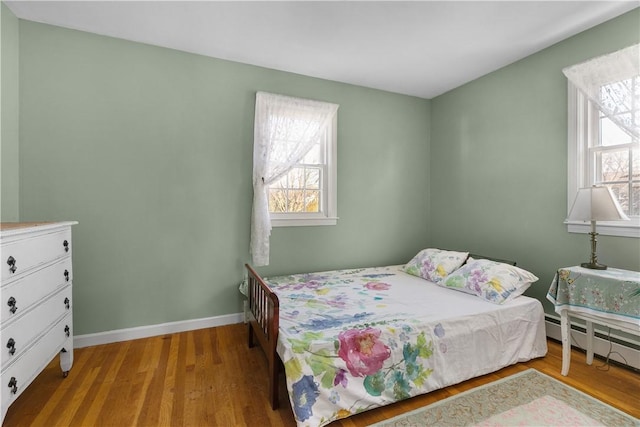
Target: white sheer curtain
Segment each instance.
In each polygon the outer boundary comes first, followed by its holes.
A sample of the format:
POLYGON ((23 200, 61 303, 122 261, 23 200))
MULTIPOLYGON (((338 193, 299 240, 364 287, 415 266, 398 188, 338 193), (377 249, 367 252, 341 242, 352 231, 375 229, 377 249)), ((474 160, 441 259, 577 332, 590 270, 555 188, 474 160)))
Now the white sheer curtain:
POLYGON ((253 185, 254 193, 252 215, 250 249, 254 266, 269 265, 269 238, 271 231, 271 223, 268 206, 268 186, 283 176, 305 156, 327 129, 338 109, 338 105, 334 104, 267 93, 258 91, 256 98, 254 133, 253 176, 253 185))
POLYGON ((580 90, 608 118, 633 137, 640 138, 640 108, 640 90, 637 79, 640 74, 640 43, 609 54, 598 57, 562 70, 570 82, 580 90))

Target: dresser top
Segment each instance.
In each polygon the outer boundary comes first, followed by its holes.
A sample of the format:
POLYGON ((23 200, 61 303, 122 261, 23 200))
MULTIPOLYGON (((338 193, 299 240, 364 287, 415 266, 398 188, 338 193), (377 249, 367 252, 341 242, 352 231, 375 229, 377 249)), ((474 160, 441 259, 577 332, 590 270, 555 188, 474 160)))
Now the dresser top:
POLYGON ((69 226, 73 225, 78 223, 76 221, 50 222, 41 221, 39 222, 6 222, 0 223, 0 231, 3 236, 9 235, 26 231, 37 231, 69 226))

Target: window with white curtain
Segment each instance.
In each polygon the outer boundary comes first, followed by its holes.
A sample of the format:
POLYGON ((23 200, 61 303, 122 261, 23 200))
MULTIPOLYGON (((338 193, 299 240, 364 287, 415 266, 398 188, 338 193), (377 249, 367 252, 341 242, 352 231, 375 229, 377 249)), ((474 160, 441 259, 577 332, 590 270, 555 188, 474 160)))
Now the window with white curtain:
MULTIPOLYGON (((635 45, 616 52, 589 60, 562 70, 568 79, 569 109, 569 147, 568 193, 567 208, 571 207, 578 189, 595 185, 609 186, 631 221, 598 222, 599 234, 633 237, 640 237, 640 45, 635 45)), ((581 222, 568 222, 568 231, 589 233, 590 226, 581 222)))
MULTIPOLYGON (((276 181, 268 185, 268 203, 272 226, 321 225, 336 225, 336 163, 335 159, 336 147, 336 115, 326 128, 312 144, 309 150, 301 160, 292 165, 290 169, 276 181)), ((284 151, 289 147, 290 142, 284 141, 279 145, 284 151)))
POLYGON ((337 166, 336 157, 337 135, 337 113, 338 105, 329 103, 262 92, 257 92, 256 97, 254 134, 254 160, 253 177, 254 195, 251 231, 251 253, 254 266, 269 265, 269 238, 272 226, 294 226, 335 225, 337 221, 337 166))

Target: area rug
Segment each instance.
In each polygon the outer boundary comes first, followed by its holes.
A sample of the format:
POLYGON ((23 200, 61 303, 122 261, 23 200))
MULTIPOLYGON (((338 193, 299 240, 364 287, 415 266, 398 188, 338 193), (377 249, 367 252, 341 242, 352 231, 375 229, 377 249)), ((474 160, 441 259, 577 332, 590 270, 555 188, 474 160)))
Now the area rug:
POLYGON ((636 427, 640 426, 639 420, 577 390, 533 369, 530 369, 450 397, 430 405, 375 424, 370 427, 413 426, 549 426, 609 426, 613 427, 632 426, 636 427))

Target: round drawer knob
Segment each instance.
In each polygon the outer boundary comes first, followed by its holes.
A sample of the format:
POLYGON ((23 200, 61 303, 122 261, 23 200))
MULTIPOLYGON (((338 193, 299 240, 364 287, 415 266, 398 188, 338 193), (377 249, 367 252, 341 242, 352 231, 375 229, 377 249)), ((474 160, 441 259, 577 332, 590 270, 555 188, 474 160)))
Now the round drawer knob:
POLYGON ((63 274, 64 274, 65 280, 67 283, 70 279, 70 274, 68 270, 65 270, 63 274))
POLYGON ((64 329, 64 330, 66 337, 69 337, 70 335, 70 329, 68 325, 66 325, 64 329))
POLYGON ((63 241, 64 251, 67 252, 69 251, 69 242, 66 240, 63 241))
POLYGON ((69 298, 65 297, 64 302, 66 310, 67 309, 71 308, 70 307, 70 302, 69 298))

